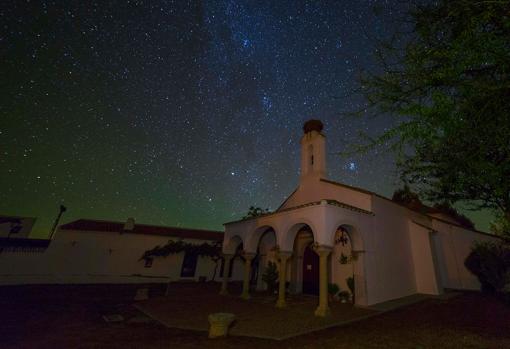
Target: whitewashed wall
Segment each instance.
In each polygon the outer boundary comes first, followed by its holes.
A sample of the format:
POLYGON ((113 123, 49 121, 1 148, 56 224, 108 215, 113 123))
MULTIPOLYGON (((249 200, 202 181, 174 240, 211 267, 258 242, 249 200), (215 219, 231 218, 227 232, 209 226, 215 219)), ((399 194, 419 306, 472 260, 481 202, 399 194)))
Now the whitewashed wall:
POLYGON ((319 201, 323 199, 333 199, 352 206, 368 211, 372 211, 372 199, 371 194, 364 193, 346 186, 328 183, 327 181, 310 178, 305 181, 300 183, 299 187, 290 196, 284 203, 280 209, 284 209, 297 206, 315 201, 319 201))
MULTIPOLYGON (((0 284, 47 284, 58 283, 62 284, 85 283, 137 283, 164 282, 184 280, 198 280, 202 275, 209 281, 213 277, 214 264, 209 258, 199 257, 194 278, 180 278, 181 270, 184 254, 155 258, 151 268, 144 268, 145 262, 139 259, 145 251, 159 245, 163 245, 171 238, 167 237, 124 233, 59 231, 47 250, 43 252, 15 252, 3 251, 0 255, 0 284)), ((242 268, 235 265, 232 280, 242 280, 242 268)), ((218 266, 215 281, 219 281, 220 266, 218 266)), ((185 240, 194 243, 202 243, 202 240, 185 240)))
POLYGON ((471 250, 471 247, 474 241, 498 241, 498 238, 479 233, 473 231, 449 224, 444 221, 433 219, 432 226, 436 232, 435 246, 438 252, 438 259, 440 278, 440 285, 445 288, 457 289, 478 290, 480 286, 478 279, 465 267, 464 262, 471 250))
POLYGON ((407 209, 406 209, 387 200, 374 195, 373 200, 374 223, 372 233, 374 242, 372 247, 373 251, 373 258, 367 264, 367 269, 370 269, 370 283, 372 287, 371 291, 370 300, 371 304, 377 303, 410 295, 416 293, 415 278, 415 273, 411 248, 408 231, 408 224, 407 209))
POLYGON ((436 295, 442 293, 442 288, 439 279, 440 279, 437 249, 435 250, 434 241, 436 233, 432 233, 428 227, 420 225, 412 221, 409 221, 409 233, 413 258, 416 288, 417 293, 436 295))
POLYGON ((332 251, 330 260, 331 264, 330 281, 332 283, 336 283, 342 291, 349 291, 346 279, 353 276, 354 272, 353 266, 353 262, 351 261, 346 264, 341 264, 340 260, 342 253, 344 256, 351 257, 352 255, 352 247, 350 241, 344 246, 340 243, 335 245, 332 251))

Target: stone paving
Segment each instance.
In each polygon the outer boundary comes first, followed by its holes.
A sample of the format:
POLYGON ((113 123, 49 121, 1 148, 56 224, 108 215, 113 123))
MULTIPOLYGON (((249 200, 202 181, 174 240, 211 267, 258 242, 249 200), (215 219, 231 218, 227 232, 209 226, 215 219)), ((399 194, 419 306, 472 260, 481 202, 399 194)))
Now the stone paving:
POLYGON ((204 331, 208 331, 208 315, 217 312, 227 312, 235 314, 236 320, 230 330, 230 335, 275 339, 279 340, 363 319, 378 314, 376 310, 359 308, 347 303, 334 302, 330 303, 331 315, 325 318, 314 317, 314 311, 317 305, 317 297, 299 295, 288 297, 287 307, 282 310, 275 307, 276 297, 271 295, 253 293, 251 300, 241 300, 237 292, 227 296, 220 296, 218 285, 172 284, 167 297, 159 297, 136 303, 136 307, 147 315, 168 327, 204 331))

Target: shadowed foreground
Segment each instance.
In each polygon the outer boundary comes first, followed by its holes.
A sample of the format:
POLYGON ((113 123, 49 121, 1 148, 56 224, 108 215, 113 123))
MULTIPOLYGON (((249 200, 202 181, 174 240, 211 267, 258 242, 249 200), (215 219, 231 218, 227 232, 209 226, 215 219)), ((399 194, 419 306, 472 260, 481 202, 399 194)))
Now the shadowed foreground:
MULTIPOLYGON (((198 347, 215 348, 414 348, 510 348, 510 307, 493 298, 474 293, 467 293, 449 300, 430 300, 345 326, 320 331, 282 341, 278 341, 241 337, 230 337, 225 339, 209 340, 204 332, 170 329, 150 320, 132 306, 132 297, 136 287, 124 285, 106 285, 102 286, 33 286, 0 288, 0 301, 2 306, 0 336, 4 348, 90 347, 129 348, 194 348, 198 347), (122 314, 124 321, 117 323, 106 323, 101 317, 106 314, 122 314)), ((162 295, 164 286, 151 286, 151 295, 162 295)), ((197 283, 196 292, 201 292, 197 283)))

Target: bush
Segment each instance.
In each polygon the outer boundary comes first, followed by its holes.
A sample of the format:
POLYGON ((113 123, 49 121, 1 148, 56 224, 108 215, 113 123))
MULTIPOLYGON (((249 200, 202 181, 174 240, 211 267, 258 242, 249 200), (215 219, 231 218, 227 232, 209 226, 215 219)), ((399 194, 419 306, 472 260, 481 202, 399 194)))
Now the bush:
POLYGON ((508 243, 510 243, 510 217, 505 217, 504 215, 500 214, 498 216, 497 214, 495 221, 491 223, 491 227, 490 228, 492 233, 501 237, 508 243))
POLYGON ((266 284, 268 288, 269 292, 274 293, 277 289, 279 273, 278 272, 276 263, 269 261, 267 267, 266 267, 262 276, 262 279, 266 284))
POLYGON ((482 291, 488 293, 503 293, 508 282, 508 275, 510 272, 510 246, 505 244, 499 244, 492 242, 475 242, 472 247, 471 251, 464 263, 467 269, 477 276, 481 284, 482 291))
POLYGON ((334 283, 330 283, 329 285, 328 283, 328 293, 333 297, 337 295, 338 292, 339 294, 340 289, 338 285, 334 283))
POLYGON ((353 303, 355 303, 355 285, 354 278, 352 275, 350 278, 349 276, 346 280, 347 285, 351 293, 352 297, 353 303))

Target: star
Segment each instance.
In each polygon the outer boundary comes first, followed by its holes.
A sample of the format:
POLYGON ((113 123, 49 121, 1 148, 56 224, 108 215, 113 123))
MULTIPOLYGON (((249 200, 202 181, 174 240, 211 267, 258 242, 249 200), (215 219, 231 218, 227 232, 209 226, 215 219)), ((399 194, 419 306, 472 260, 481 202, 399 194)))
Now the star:
POLYGON ((348 170, 352 171, 356 171, 357 170, 357 166, 355 162, 349 162, 347 166, 348 170))
POLYGON ((303 122, 312 118, 321 119, 325 125, 328 178, 391 196, 395 184, 395 158, 383 151, 344 159, 338 154, 361 142, 360 131, 374 136, 388 126, 390 118, 384 117, 372 122, 361 118, 343 120, 340 111, 357 110, 364 103, 359 97, 341 98, 357 88, 356 68, 374 68, 373 49, 378 39, 389 37, 399 14, 394 11, 397 0, 385 1, 378 16, 367 10, 365 2, 354 2, 349 6, 336 2, 305 2, 302 7, 283 1, 264 2, 210 1, 155 1, 150 3, 130 2, 126 12, 104 2, 93 2, 89 9, 82 9, 79 4, 59 2, 40 5, 24 2, 2 8, 3 25, 10 30, 2 34, 2 70, 8 78, 2 85, 2 116, 0 170, 0 213, 37 217, 34 236, 43 237, 51 227, 59 204, 65 201, 68 208, 63 221, 84 218, 124 221, 128 217, 135 217, 137 222, 222 230, 224 222, 243 216, 250 206, 276 207, 298 187, 303 122), (53 23, 45 27, 39 23, 53 23))

